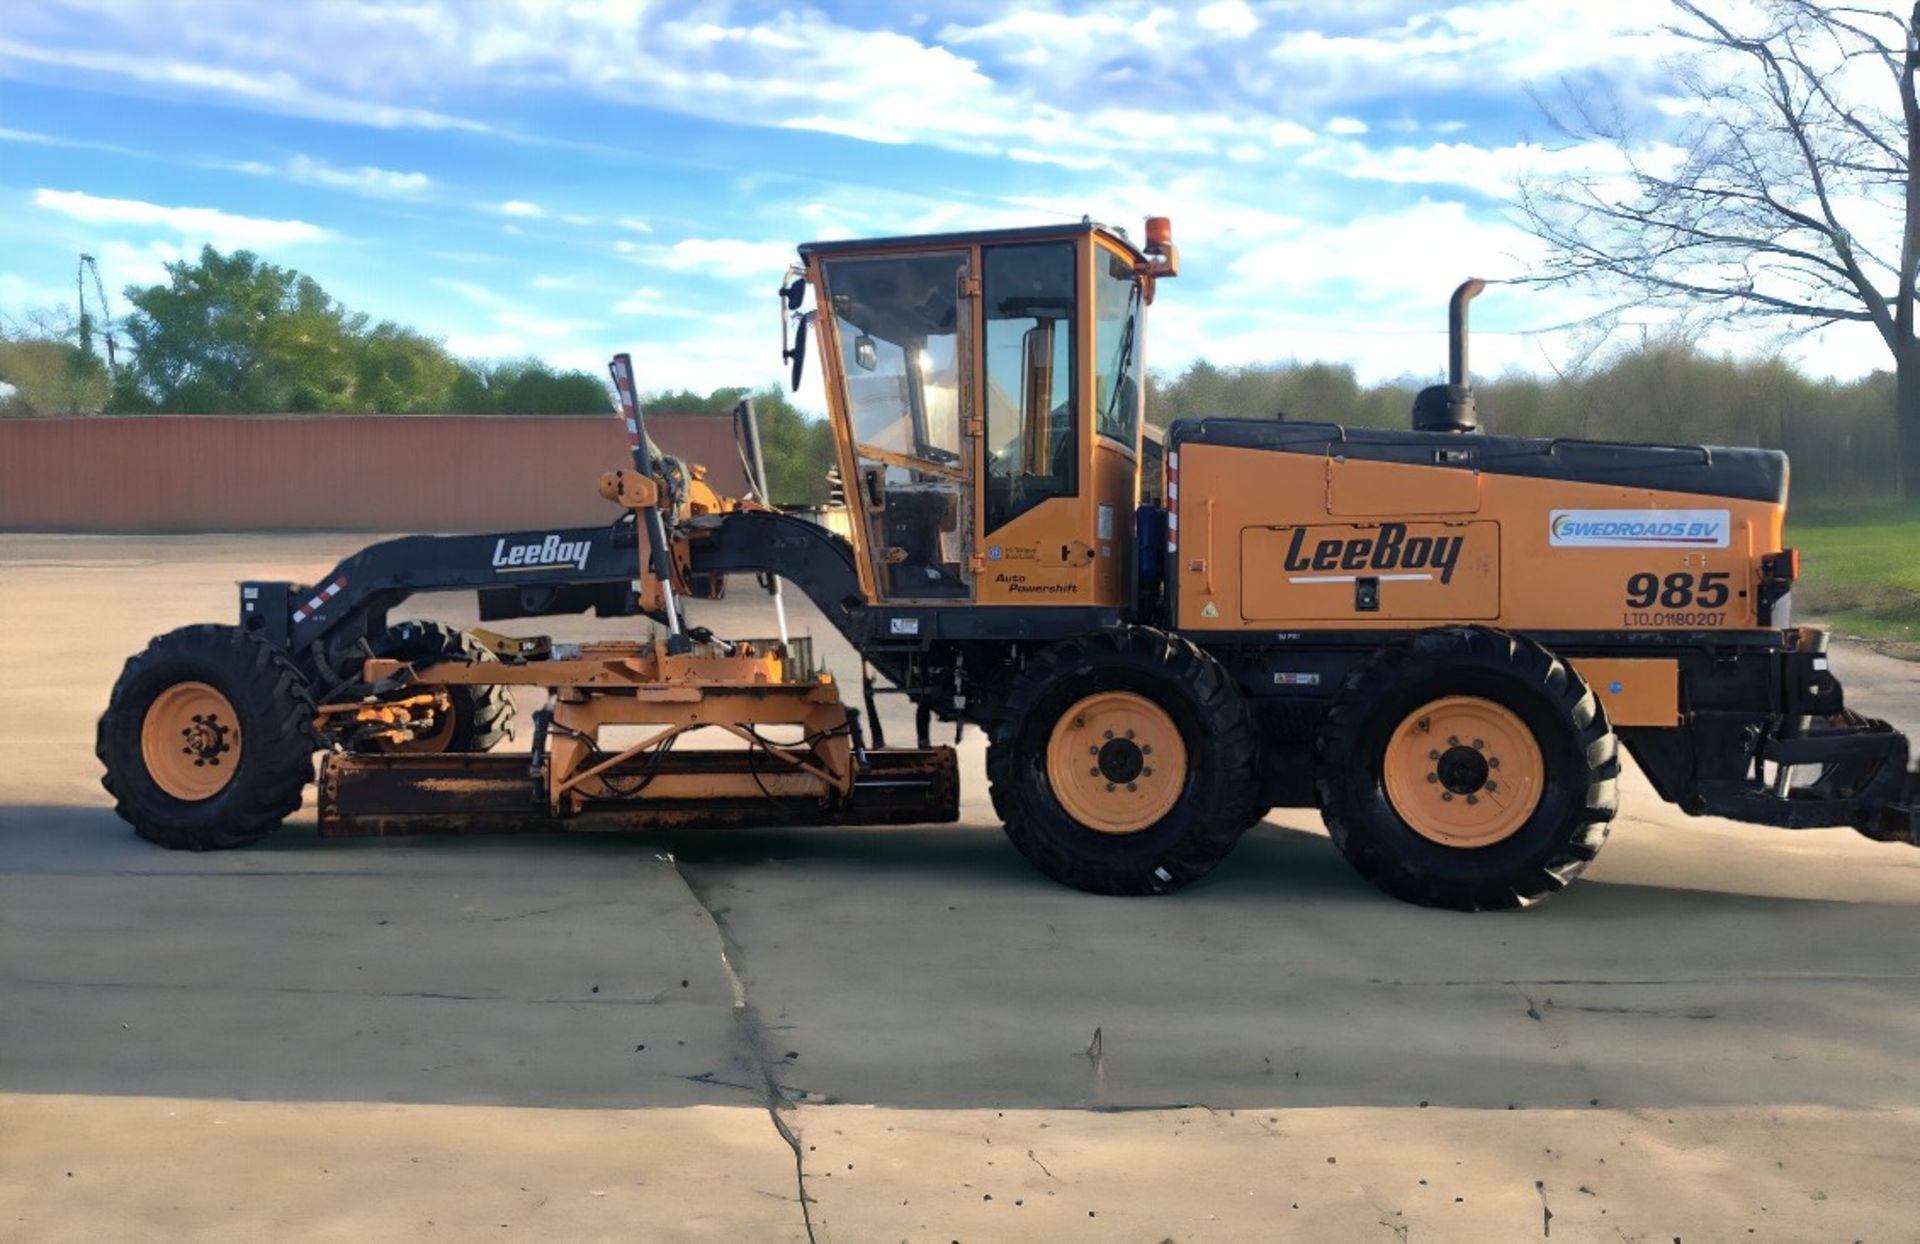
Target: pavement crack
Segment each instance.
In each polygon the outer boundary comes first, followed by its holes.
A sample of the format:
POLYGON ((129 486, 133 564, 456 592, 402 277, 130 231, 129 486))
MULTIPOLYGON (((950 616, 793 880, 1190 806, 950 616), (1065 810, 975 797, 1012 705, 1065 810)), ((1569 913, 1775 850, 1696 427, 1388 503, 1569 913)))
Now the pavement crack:
POLYGON ((669 854, 665 860, 712 924, 719 943, 721 966, 731 991, 735 1029, 745 1049, 754 1084, 748 1088, 758 1094, 776 1132, 792 1151, 797 1194, 807 1238, 811 1244, 818 1244, 811 1212, 812 1199, 808 1192, 803 1144, 781 1113, 795 1104, 777 1077, 775 1068, 785 1066, 786 1062, 775 1058, 768 1043, 768 1029, 751 999, 735 964, 743 962, 740 945, 734 936, 723 908, 716 907, 702 887, 679 866, 678 860, 669 854))
POLYGON ((1543 1016, 1530 995, 1516 983, 1513 987, 1525 1003, 1527 1017, 1537 1023, 1544 1023, 1543 1016))

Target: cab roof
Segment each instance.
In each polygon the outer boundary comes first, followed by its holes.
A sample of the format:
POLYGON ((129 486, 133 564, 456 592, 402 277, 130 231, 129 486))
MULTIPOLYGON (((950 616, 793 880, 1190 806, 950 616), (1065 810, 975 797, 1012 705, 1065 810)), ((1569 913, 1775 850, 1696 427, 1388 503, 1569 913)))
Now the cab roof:
POLYGON ((1070 224, 1048 224, 1025 227, 858 239, 806 242, 797 247, 802 259, 814 256, 914 248, 934 249, 953 246, 1028 241, 1071 240, 1097 233, 1122 246, 1139 261, 1147 258, 1120 228, 1084 218, 1070 224))

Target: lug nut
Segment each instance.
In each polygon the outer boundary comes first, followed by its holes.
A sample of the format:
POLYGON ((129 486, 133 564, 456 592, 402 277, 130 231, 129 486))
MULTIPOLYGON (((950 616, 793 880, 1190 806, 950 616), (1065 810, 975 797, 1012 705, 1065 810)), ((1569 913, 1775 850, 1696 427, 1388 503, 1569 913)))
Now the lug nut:
POLYGON ((1466 796, 1466 803, 1470 806, 1477 805, 1478 800, 1476 795, 1470 794, 1466 796))
POLYGON ((1112 782, 1108 782, 1106 785, 1106 789, 1108 792, 1112 792, 1116 790, 1116 784, 1112 782))
POLYGON ((1104 738, 1111 741, 1115 736, 1113 731, 1109 730, 1104 732, 1104 738))
POLYGON ((1498 788, 1497 782, 1489 780, 1485 785, 1485 789, 1490 793, 1497 792, 1498 788))
POLYGON ((1130 782, 1126 785, 1129 792, 1133 792, 1137 791, 1137 784, 1130 782))
POLYGON ((1500 767, 1500 761, 1498 757, 1487 757, 1487 763, 1489 768, 1496 769, 1500 767))
POLYGON ((1153 776, 1153 769, 1150 767, 1144 767, 1142 771, 1142 776, 1149 777, 1153 776))
POLYGON ((1457 736, 1449 736, 1448 742, 1450 746, 1459 746, 1460 741, 1457 736))
POLYGON ((1089 746, 1088 750, 1090 755, 1097 756, 1099 751, 1098 746, 1089 746))
POLYGON ((1152 755, 1153 750, 1150 744, 1148 745, 1142 745, 1140 749, 1143 755, 1152 755))
POLYGON ((1476 738, 1473 740, 1472 747, 1476 750, 1484 750, 1485 745, 1483 739, 1476 738))
POLYGON ((1100 771, 1097 766, 1089 769, 1089 775, 1095 777, 1100 777, 1100 771))
POLYGON ((1135 737, 1135 732, 1132 728, 1125 731, 1125 737, 1130 740, 1135 737))
POLYGON ((1428 759, 1437 761, 1440 758, 1441 754, 1438 750, 1430 750, 1428 759))
POLYGON ((1454 798, 1454 794, 1450 791, 1443 791, 1441 796, 1444 801, 1452 801, 1454 798))

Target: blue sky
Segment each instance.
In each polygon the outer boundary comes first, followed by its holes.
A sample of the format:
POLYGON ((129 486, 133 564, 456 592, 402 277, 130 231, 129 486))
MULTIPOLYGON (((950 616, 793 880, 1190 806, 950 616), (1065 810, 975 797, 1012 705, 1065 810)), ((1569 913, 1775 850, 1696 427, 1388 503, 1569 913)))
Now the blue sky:
MULTIPOLYGON (((995 226, 1090 215, 1135 229, 1148 212, 1172 216, 1185 274, 1155 303, 1149 360, 1167 370, 1193 359, 1342 358, 1368 378, 1433 373, 1444 363, 1444 298, 1459 278, 1523 272, 1535 250, 1504 204, 1521 172, 1606 166, 1607 153, 1554 143, 1531 93, 1600 82, 1654 118, 1668 89, 1653 29, 1667 12, 1651 0, 1491 0, 1443 8, 1391 3, 785 5, 393 0, 364 3, 25 3, 0 28, 0 313, 70 301, 76 253, 97 254, 111 289, 160 279, 160 264, 209 244, 250 249, 311 274, 353 308, 423 328, 462 354, 542 357, 597 370, 614 349, 632 349, 650 388, 764 382, 779 373, 772 289, 795 243, 810 239, 995 226)), ((1476 369, 1547 368, 1573 347, 1554 327, 1589 305, 1565 295, 1497 287, 1477 305, 1476 369)), ((1851 341, 1819 351, 1819 368, 1851 375, 1876 361, 1851 341)))

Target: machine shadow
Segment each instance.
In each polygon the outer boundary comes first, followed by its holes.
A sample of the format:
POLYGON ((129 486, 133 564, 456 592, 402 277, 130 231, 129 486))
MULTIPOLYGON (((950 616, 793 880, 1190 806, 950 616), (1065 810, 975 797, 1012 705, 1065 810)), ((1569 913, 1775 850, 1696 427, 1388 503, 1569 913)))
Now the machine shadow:
POLYGON ((991 826, 320 840, 305 819, 251 851, 191 856, 148 848, 105 809, 37 805, 0 811, 0 893, 7 915, 0 969, 0 1091, 626 1107, 757 1103, 756 1069, 723 975, 722 947, 743 981, 778 1083, 795 1099, 923 1107, 1384 1106, 1664 1106, 1858 1098, 1897 1105, 1916 1096, 1906 1066, 1920 962, 1875 932, 1896 912, 1882 905, 1588 881, 1538 912, 1468 916, 1398 905, 1355 876, 1322 836, 1272 823, 1257 828, 1213 876, 1167 899, 1112 900, 1067 891, 1035 873, 991 826))

